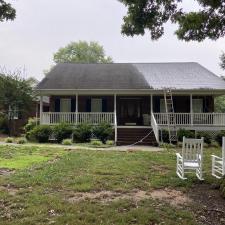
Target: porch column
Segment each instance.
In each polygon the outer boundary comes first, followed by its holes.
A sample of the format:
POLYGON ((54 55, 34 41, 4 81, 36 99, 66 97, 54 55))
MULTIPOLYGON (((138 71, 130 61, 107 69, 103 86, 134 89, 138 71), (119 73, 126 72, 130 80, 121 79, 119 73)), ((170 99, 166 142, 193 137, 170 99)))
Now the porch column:
POLYGON ((40 124, 44 123, 43 122, 43 114, 42 116, 43 112, 43 96, 40 96, 40 124))
POLYGON ((150 100, 151 113, 153 113, 153 95, 151 93, 150 100))
POLYGON ((193 103, 192 98, 193 100, 193 96, 194 95, 190 94, 190 106, 191 120, 191 125, 193 125, 193 103))
POLYGON ((117 96, 118 95, 114 94, 114 123, 115 137, 115 144, 117 141, 117 103, 116 98, 117 100, 117 96))
POLYGON ((78 123, 78 93, 76 93, 76 126, 78 123))

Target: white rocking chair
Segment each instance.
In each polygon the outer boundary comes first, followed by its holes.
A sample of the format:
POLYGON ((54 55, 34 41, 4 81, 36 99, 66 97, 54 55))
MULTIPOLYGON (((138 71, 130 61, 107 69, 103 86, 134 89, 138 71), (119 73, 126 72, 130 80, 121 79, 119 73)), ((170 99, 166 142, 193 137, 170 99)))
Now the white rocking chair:
POLYGON ((203 150, 204 138, 198 139, 188 139, 184 137, 183 137, 182 156, 180 153, 176 153, 177 159, 177 167, 176 172, 179 177, 184 180, 184 179, 188 179, 184 176, 186 170, 194 170, 196 171, 196 175, 199 180, 203 180, 202 167, 203 154, 203 150))
POLYGON ((219 179, 223 177, 225 174, 225 137, 223 137, 222 140, 222 157, 217 157, 219 156, 212 155, 212 175, 217 178, 219 179))

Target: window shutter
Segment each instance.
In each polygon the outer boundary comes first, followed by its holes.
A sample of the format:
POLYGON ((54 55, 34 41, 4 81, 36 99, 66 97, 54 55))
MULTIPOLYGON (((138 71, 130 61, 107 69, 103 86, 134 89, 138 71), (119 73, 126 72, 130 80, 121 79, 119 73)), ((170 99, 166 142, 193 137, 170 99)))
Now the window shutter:
POLYGON ((104 98, 102 100, 102 112, 107 112, 107 100, 108 99, 104 98))
POLYGON ((71 112, 75 112, 76 110, 76 99, 72 98, 71 101, 71 112))
POLYGON ((156 96, 154 97, 153 98, 153 102, 154 104, 153 103, 154 108, 154 112, 160 112, 160 97, 156 96))
POLYGON ((86 101, 86 112, 91 112, 91 99, 89 97, 86 101))
POLYGON ((60 99, 58 98, 56 99, 55 100, 55 112, 60 112, 60 99))

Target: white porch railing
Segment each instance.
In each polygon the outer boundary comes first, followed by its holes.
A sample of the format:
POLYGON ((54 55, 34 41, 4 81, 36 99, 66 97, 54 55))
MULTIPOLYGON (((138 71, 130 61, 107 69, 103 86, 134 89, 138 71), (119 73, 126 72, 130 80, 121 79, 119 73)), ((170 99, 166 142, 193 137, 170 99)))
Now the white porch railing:
MULTIPOLYGON (((176 124, 176 125, 181 126, 225 126, 225 113, 174 113, 176 124)), ((154 113, 154 116, 157 124, 163 126, 163 125, 167 125, 167 113, 154 113)))
POLYGON ((157 142, 159 143, 159 131, 158 126, 153 113, 151 113, 151 126, 152 128, 157 142))
POLYGON ((114 119, 114 113, 108 112, 78 112, 80 113, 73 112, 75 113, 69 112, 43 112, 41 118, 41 124, 54 125, 54 124, 63 123, 74 124, 85 123, 94 124, 92 125, 98 124, 102 122, 106 122, 112 124, 113 126, 115 122, 114 119))

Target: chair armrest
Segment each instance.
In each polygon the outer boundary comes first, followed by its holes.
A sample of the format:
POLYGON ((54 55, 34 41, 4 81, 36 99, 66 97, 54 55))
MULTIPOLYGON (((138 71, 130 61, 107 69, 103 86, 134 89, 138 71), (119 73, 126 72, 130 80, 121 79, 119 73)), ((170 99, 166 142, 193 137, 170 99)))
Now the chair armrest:
POLYGON ((217 159, 222 160, 222 158, 215 155, 211 155, 211 157, 217 159))
POLYGON ((179 154, 181 153, 176 153, 177 158, 182 159, 183 159, 181 155, 179 154))

